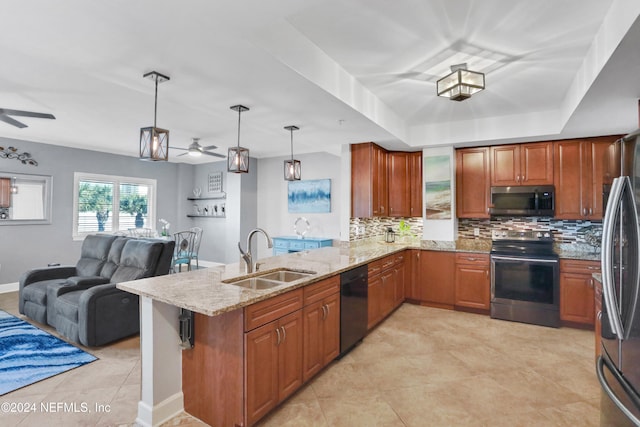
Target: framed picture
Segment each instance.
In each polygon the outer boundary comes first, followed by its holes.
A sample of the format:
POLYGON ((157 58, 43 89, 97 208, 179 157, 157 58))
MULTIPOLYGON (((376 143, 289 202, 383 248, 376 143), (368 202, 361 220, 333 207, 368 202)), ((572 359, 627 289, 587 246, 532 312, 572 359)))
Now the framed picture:
POLYGON ((288 182, 288 211, 291 213, 326 213, 331 212, 331 179, 321 179, 319 180, 310 180, 292 181, 288 182))
POLYGON ((451 159, 449 155, 441 155, 437 156, 425 157, 423 168, 425 180, 425 219, 451 219, 452 215, 451 196, 452 198, 451 186, 450 167, 451 159))
POLYGON ((208 193, 222 192, 222 172, 213 172, 215 173, 210 173, 208 176, 208 193))

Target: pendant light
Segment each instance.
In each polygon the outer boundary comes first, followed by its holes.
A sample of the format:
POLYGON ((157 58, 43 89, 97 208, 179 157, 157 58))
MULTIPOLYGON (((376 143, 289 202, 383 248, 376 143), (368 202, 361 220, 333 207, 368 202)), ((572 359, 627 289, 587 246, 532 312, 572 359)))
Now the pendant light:
POLYGON ((238 138, 236 147, 230 147, 228 150, 228 172, 239 173, 249 173, 249 149, 240 146, 240 127, 241 113, 250 109, 242 105, 237 105, 229 107, 233 110, 238 112, 238 138))
POLYGON ((156 127, 157 109, 157 100, 158 84, 170 80, 170 78, 155 71, 153 71, 143 75, 144 78, 148 78, 155 81, 154 123, 152 127, 141 128, 140 133, 140 152, 139 156, 141 160, 152 161, 167 161, 169 148, 169 130, 161 129, 156 127))
POLYGON ((300 129, 297 126, 292 125, 288 126, 285 126, 284 129, 289 130, 291 135, 291 160, 284 160, 284 179, 287 181, 295 181, 301 179, 301 161, 293 159, 293 131, 300 129))

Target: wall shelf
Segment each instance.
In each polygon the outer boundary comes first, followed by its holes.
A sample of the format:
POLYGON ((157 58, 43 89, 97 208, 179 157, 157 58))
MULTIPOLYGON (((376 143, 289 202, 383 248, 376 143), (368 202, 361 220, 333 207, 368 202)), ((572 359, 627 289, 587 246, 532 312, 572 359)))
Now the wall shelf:
POLYGON ((209 200, 213 200, 226 199, 226 195, 221 195, 223 196, 209 197, 201 197, 197 198, 193 197, 189 197, 186 199, 190 201, 209 200))

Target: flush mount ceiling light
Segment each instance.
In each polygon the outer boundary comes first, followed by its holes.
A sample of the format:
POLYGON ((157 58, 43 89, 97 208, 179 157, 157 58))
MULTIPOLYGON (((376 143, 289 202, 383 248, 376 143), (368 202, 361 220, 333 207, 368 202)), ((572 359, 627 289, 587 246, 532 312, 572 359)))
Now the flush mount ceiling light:
POLYGON ((139 156, 141 160, 152 161, 167 161, 169 148, 169 130, 161 129, 156 127, 157 109, 157 100, 158 84, 170 80, 170 78, 155 71, 153 71, 143 75, 144 78, 148 78, 155 81, 154 123, 152 127, 141 128, 140 133, 140 152, 139 156))
POLYGON ((241 113, 250 109, 242 105, 237 105, 229 107, 233 110, 238 112, 238 138, 236 147, 230 147, 228 150, 228 172, 239 173, 248 173, 249 169, 249 149, 240 146, 240 127, 241 113))
POLYGON ((298 126, 291 125, 289 126, 285 126, 284 129, 289 130, 291 135, 291 160, 284 160, 284 179, 287 181, 295 181, 301 179, 301 161, 293 159, 293 131, 299 130, 298 126))
POLYGON ((467 63, 450 66, 452 73, 437 81, 437 95, 448 98, 455 101, 463 101, 469 98, 474 94, 485 88, 485 77, 484 73, 467 70, 467 63))

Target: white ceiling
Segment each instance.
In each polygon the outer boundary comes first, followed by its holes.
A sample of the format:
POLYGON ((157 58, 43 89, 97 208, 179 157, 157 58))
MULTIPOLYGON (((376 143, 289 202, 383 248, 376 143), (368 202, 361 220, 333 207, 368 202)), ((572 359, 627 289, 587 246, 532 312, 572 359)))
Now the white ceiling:
MULTIPOLYGON (((468 145, 624 133, 638 127, 638 99, 640 95, 640 2, 636 0, 396 0, 252 0, 220 1, 116 0, 97 2, 82 0, 33 0, 4 3, 0 23, 4 35, 0 40, 0 108, 53 113, 57 120, 18 118, 30 127, 19 129, 0 121, 0 136, 138 156, 139 128, 153 125, 154 83, 141 75, 154 70, 172 78, 158 87, 158 127, 170 129, 170 146, 187 147, 194 136, 204 145, 217 145, 221 154, 237 142, 237 114, 228 107, 241 103, 251 109, 242 115, 241 142, 256 158, 289 154, 289 134, 283 127, 290 124, 301 127, 294 135, 295 153, 326 151, 339 154, 341 145, 373 140, 386 147, 411 150, 436 145, 468 145), (439 76, 426 72, 445 59, 456 51, 499 60, 490 67, 476 70, 486 72, 486 89, 463 103, 436 97, 435 81, 439 76)), ((172 160, 201 163, 218 159, 210 157, 193 160, 189 156, 173 157, 183 151, 170 150, 172 160)), ((477 64, 470 56, 469 69, 477 64)))

